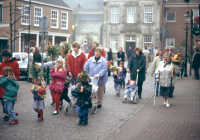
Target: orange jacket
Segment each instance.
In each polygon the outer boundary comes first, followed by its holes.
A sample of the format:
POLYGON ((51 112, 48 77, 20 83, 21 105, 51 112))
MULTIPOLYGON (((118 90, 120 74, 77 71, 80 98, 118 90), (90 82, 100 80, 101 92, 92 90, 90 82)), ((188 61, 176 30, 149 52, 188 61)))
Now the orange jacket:
MULTIPOLYGON (((93 49, 89 51, 88 60, 89 58, 94 56, 94 49, 93 49)), ((102 55, 105 59, 105 53, 103 48, 102 50, 101 57, 102 55)))

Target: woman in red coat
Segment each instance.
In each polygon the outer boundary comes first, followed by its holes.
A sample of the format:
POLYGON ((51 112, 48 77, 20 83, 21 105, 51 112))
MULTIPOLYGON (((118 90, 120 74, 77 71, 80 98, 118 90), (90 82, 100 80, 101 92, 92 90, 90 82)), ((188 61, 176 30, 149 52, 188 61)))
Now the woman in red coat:
POLYGON ((75 83, 75 80, 79 73, 81 73, 81 72, 83 69, 84 65, 87 60, 87 59, 85 55, 80 49, 80 44, 78 42, 74 42, 72 45, 74 51, 70 54, 67 61, 69 76, 73 77, 72 85, 74 81, 75 83))

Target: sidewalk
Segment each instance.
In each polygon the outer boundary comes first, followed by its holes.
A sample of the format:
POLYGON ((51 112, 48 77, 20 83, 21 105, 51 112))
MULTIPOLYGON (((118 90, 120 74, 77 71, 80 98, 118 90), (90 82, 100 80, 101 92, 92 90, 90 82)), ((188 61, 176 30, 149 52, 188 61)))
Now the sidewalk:
POLYGON ((123 140, 134 140, 132 139, 139 140, 195 140, 200 139, 200 80, 194 80, 190 77, 191 78, 185 78, 181 80, 176 81, 174 96, 170 101, 171 107, 167 108, 163 105, 164 99, 161 97, 156 98, 156 105, 153 109, 153 96, 149 101, 135 116, 130 119, 116 131, 105 139, 110 140, 118 140, 116 139, 123 140))

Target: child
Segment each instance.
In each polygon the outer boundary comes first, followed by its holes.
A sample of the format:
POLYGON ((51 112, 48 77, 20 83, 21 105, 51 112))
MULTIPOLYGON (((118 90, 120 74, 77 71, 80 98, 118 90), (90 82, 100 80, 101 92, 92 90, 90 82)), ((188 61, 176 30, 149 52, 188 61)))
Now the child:
POLYGON ((127 100, 128 93, 129 95, 130 93, 131 101, 133 101, 133 96, 134 98, 136 91, 137 93, 137 87, 135 83, 135 81, 131 80, 130 85, 127 85, 126 90, 124 92, 124 100, 127 100))
POLYGON ((120 96, 120 88, 121 84, 125 77, 125 75, 123 73, 122 67, 118 67, 117 69, 117 73, 113 73, 114 80, 115 84, 114 86, 117 93, 117 96, 120 96))
MULTIPOLYGON (((126 78, 126 68, 124 66, 124 62, 122 60, 120 63, 120 68, 121 66, 123 70, 123 74, 125 75, 126 78)), ((125 77, 124 80, 123 79, 121 86, 123 87, 121 88, 125 88, 125 77)))
POLYGON ((31 92, 35 95, 33 96, 34 100, 33 106, 34 110, 38 113, 38 122, 42 122, 44 120, 43 117, 43 109, 45 108, 44 99, 46 96, 46 88, 45 84, 41 84, 43 83, 43 81, 39 76, 36 80, 36 85, 31 88, 31 92))
POLYGON ((58 113, 59 105, 61 105, 60 98, 64 88, 64 83, 66 76, 66 70, 63 66, 63 60, 64 59, 61 58, 57 59, 56 63, 56 67, 54 67, 50 70, 50 74, 52 78, 52 80, 50 84, 49 89, 50 90, 52 91, 52 98, 56 105, 55 106, 55 110, 52 115, 57 115, 58 113))
POLYGON ((89 74, 82 73, 79 77, 81 77, 79 78, 83 80, 78 80, 81 82, 79 83, 78 83, 75 89, 76 94, 77 92, 78 97, 77 102, 78 108, 77 108, 79 120, 78 125, 82 125, 84 126, 88 124, 88 113, 89 113, 88 109, 92 107, 92 104, 90 96, 91 96, 92 90, 92 85, 90 85, 88 81, 89 81, 89 74))
POLYGON ((17 117, 18 113, 15 113, 14 109, 14 105, 17 97, 18 87, 19 89, 19 84, 16 79, 12 70, 11 67, 5 67, 4 70, 4 75, 1 75, 0 78, 0 85, 5 89, 3 99, 4 97, 4 108, 6 112, 9 116, 8 115, 8 119, 10 115, 12 120, 9 124, 11 125, 18 124, 18 122, 17 117))

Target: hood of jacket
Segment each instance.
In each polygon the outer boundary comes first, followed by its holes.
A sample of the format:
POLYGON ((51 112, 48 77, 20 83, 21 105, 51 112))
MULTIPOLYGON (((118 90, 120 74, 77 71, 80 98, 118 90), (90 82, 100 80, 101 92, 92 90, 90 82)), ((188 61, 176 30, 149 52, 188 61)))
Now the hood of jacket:
POLYGON ((81 55, 82 50, 81 52, 80 48, 77 55, 76 56, 75 51, 72 52, 72 56, 75 58, 76 58, 81 55))

